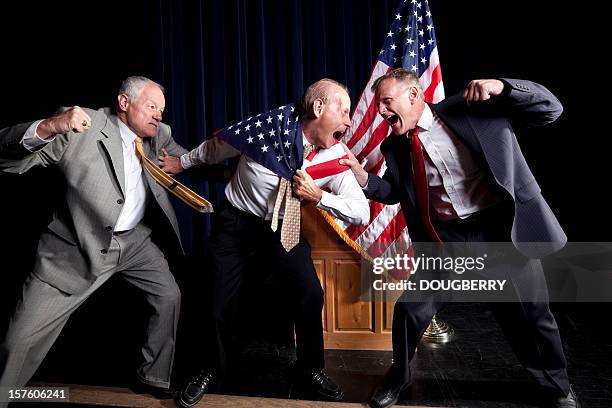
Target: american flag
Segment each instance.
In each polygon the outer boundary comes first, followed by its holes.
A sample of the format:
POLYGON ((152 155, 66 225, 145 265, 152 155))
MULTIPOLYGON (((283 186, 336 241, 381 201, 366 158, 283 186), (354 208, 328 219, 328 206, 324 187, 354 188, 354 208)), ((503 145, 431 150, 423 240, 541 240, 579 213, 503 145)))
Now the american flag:
POLYGON ((214 133, 216 137, 228 143, 241 152, 278 175, 290 180, 297 169, 299 169, 302 163, 303 150, 301 125, 295 111, 296 107, 292 103, 268 111, 231 125, 214 133))
MULTIPOLYGON (((368 172, 382 176, 386 169, 384 158, 380 152, 380 144, 389 134, 389 124, 378 115, 371 87, 375 80, 392 69, 402 67, 416 72, 419 77, 426 101, 434 103, 444 99, 441 71, 432 18, 427 0, 403 0, 398 7, 371 75, 352 116, 352 130, 345 135, 342 140, 354 154, 368 172)), ((371 219, 366 227, 352 226, 335 219, 338 228, 344 231, 343 238, 351 244, 350 239, 371 257, 391 257, 405 252, 410 246, 410 239, 407 226, 399 205, 386 205, 370 201, 371 219)))

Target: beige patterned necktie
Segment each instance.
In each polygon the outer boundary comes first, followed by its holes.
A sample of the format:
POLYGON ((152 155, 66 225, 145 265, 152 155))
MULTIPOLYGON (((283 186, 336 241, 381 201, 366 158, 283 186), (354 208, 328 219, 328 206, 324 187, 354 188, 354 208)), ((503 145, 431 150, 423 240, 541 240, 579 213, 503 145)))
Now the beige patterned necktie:
MULTIPOLYGON (((285 204, 285 208, 283 221, 281 229, 281 243, 288 253, 299 242, 300 230, 300 220, 301 216, 300 207, 300 201, 292 192, 291 181, 284 178, 280 179, 278 194, 275 203, 272 219, 271 227, 273 231, 277 231, 280 208, 284 198, 285 204)), ((312 151, 314 146, 307 144, 304 148, 303 154, 304 160, 312 151)))
POLYGON ((142 139, 136 136, 135 145, 136 154, 145 169, 155 180, 159 184, 195 210, 204 213, 209 212, 213 212, 213 208, 212 204, 196 193, 167 174, 147 157, 143 150, 142 139))

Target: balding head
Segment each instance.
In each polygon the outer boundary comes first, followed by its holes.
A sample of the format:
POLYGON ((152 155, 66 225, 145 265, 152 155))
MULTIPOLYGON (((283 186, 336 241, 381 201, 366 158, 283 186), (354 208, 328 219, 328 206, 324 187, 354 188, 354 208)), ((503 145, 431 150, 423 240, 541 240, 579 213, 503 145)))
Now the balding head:
POLYGON ((326 104, 334 100, 339 97, 346 95, 348 96, 348 90, 346 86, 332 79, 324 78, 310 85, 305 92, 302 98, 300 105, 302 114, 302 118, 306 120, 315 118, 316 116, 314 112, 314 103, 318 98, 326 104))

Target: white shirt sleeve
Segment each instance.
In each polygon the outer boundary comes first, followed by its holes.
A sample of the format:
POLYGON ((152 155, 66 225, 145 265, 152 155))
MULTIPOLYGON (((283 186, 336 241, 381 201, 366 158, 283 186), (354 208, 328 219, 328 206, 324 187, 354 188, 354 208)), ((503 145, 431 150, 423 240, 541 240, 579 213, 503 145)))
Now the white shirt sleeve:
POLYGON ((39 120, 31 124, 26 131, 21 141, 22 146, 29 151, 33 152, 37 151, 41 149, 46 145, 55 139, 55 135, 47 139, 43 139, 39 137, 36 131, 39 125, 43 120, 39 120))
POLYGON ((328 212, 340 220, 353 224, 364 226, 368 224, 370 217, 370 211, 367 199, 352 172, 347 170, 331 178, 324 187, 328 188, 333 192, 331 193, 324 191, 321 199, 316 207, 328 212))
POLYGON ((216 164, 226 159, 240 155, 239 151, 230 145, 215 137, 205 141, 196 148, 185 154, 180 157, 181 165, 185 169, 201 164, 216 164))

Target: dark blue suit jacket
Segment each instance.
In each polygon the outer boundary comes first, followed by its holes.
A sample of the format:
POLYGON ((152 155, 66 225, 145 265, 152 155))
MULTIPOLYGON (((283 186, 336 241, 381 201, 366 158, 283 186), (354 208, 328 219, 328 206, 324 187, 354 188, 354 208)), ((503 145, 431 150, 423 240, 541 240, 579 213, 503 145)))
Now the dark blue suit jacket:
MULTIPOLYGON (((552 122, 559 117, 563 109, 557 98, 543 86, 529 81, 510 79, 501 79, 505 84, 504 93, 488 101, 468 106, 460 93, 448 98, 438 104, 429 105, 432 110, 471 151, 475 158, 500 188, 515 203, 515 214, 510 238, 518 250, 528 257, 538 258, 559 250, 565 245, 567 238, 557 219, 541 194, 541 190, 522 153, 511 123, 519 123, 524 126, 541 126, 552 122)), ((381 144, 381 151, 386 160, 387 168, 382 178, 370 174, 365 195, 370 199, 388 204, 400 203, 413 241, 430 241, 422 225, 413 181, 409 142, 407 137, 391 135, 381 144)))

